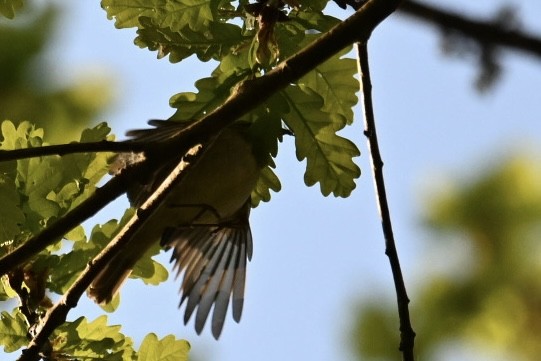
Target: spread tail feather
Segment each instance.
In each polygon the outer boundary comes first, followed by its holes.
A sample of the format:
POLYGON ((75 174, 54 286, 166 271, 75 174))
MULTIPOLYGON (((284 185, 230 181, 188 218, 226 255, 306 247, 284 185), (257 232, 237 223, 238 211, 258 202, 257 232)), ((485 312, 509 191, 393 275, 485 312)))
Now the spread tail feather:
POLYGON ((228 226, 199 226, 171 229, 164 235, 162 244, 173 249, 171 261, 175 260, 175 267, 178 275, 183 272, 183 279, 181 287, 182 296, 180 306, 187 300, 183 323, 187 323, 196 309, 195 322, 195 327, 197 334, 201 332, 213 306, 212 323, 211 327, 213 336, 217 339, 220 335, 223 327, 230 299, 233 304, 233 317, 238 323, 242 313, 244 297, 244 288, 246 268, 246 261, 251 258, 252 248, 252 238, 248 223, 228 226))

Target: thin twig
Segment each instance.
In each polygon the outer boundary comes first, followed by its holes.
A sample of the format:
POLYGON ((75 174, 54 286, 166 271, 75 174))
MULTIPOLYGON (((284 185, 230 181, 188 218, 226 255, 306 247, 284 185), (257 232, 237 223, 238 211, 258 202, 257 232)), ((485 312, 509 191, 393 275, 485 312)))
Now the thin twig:
POLYGON ((23 352, 18 360, 21 361, 39 361, 41 348, 48 343, 49 338, 56 328, 64 323, 70 310, 76 306, 80 298, 100 271, 125 247, 133 235, 156 210, 175 186, 182 179, 189 164, 184 161, 180 161, 176 168, 170 174, 143 205, 138 209, 136 213, 115 237, 87 266, 58 302, 53 307, 49 309, 41 324, 37 333, 23 352))
POLYGON ((130 141, 115 142, 107 141, 101 141, 99 142, 75 143, 43 146, 32 148, 26 148, 10 150, 0 150, 0 162, 9 161, 20 159, 56 155, 62 156, 68 154, 79 153, 102 152, 143 152, 149 145, 145 143, 130 141))
POLYGON ((379 149, 374 116, 371 90, 372 88, 369 69, 368 52, 366 43, 357 43, 357 47, 359 62, 359 71, 361 75, 362 90, 364 107, 365 129, 364 133, 368 140, 368 145, 371 156, 373 177, 375 186, 377 203, 381 219, 383 232, 385 240, 385 252, 389 259, 395 286, 400 324, 400 333, 401 339, 399 349, 402 352, 404 361, 414 361, 414 352, 413 354, 415 333, 412 328, 410 318, 408 306, 409 302, 397 252, 395 243, 384 181, 383 170, 383 163, 379 149))

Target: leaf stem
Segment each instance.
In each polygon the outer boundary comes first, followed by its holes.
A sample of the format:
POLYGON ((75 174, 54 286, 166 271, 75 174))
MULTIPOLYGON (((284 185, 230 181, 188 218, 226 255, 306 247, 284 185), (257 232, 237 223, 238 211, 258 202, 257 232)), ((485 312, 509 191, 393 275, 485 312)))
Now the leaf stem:
POLYGON ((383 171, 383 163, 379 148, 374 115, 372 97, 372 87, 370 77, 367 44, 365 43, 356 43, 359 62, 359 71, 361 75, 361 79, 364 109, 365 129, 364 133, 368 141, 368 145, 371 156, 372 170, 376 193, 377 204, 381 219, 383 232, 385 240, 385 252, 389 259, 390 264, 395 286, 400 324, 400 333, 401 339, 399 349, 402 352, 404 361, 414 361, 414 353, 413 355, 415 333, 411 325, 408 305, 410 301, 408 297, 400 265, 398 254, 395 243, 385 186, 383 171))

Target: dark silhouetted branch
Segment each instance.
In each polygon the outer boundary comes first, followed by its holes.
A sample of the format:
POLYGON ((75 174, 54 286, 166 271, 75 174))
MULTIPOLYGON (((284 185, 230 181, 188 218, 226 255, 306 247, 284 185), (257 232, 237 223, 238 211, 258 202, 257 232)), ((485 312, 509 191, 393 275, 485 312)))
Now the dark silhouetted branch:
POLYGON ((403 355, 403 361, 414 361, 414 343, 415 333, 411 325, 409 310, 409 302, 397 252, 387 198, 383 173, 383 163, 379 148, 374 115, 371 89, 372 88, 369 69, 368 54, 366 43, 358 43, 357 46, 361 79, 364 109, 365 127, 364 133, 368 140, 368 145, 371 156, 372 170, 376 194, 378 209, 380 214, 385 243, 385 252, 389 259, 396 291, 399 318, 400 322, 400 331, 401 339, 399 348, 403 355))
POLYGON ((427 22, 445 31, 452 31, 457 32, 468 38, 470 38, 481 44, 490 44, 500 47, 504 47, 531 55, 541 59, 541 38, 517 29, 512 26, 506 26, 505 22, 489 19, 488 20, 476 18, 455 12, 417 2, 417 1, 408 0, 403 2, 398 10, 402 13, 416 18, 422 21, 427 22))

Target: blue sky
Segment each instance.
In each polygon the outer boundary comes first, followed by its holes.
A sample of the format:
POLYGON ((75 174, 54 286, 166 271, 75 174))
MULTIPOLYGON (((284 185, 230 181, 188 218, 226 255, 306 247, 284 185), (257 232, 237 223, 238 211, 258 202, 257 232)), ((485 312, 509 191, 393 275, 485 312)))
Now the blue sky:
MULTIPOLYGON (((360 109, 356 109, 356 123, 343 134, 356 142, 362 153, 357 162, 363 171, 353 195, 347 199, 324 198, 317 187, 307 188, 303 183, 303 164, 297 163, 291 140, 282 145, 277 162, 283 190, 252 212, 251 222, 254 241, 254 256, 248 270, 245 310, 240 324, 227 320, 221 339, 217 343, 206 328, 201 336, 196 336, 191 323, 185 328, 178 308, 178 282, 171 280, 158 287, 149 288, 134 280, 123 287, 121 308, 110 316, 110 324, 122 324, 124 333, 139 341, 152 330, 162 337, 170 333, 189 340, 199 360, 244 361, 253 360, 302 359, 319 361, 352 359, 347 344, 347 333, 354 318, 354 307, 361 299, 375 296, 392 300, 394 293, 376 208, 360 109)), ((477 69, 470 62, 442 56, 439 50, 439 38, 431 28, 395 14, 375 31, 370 43, 371 63, 376 115, 392 217, 404 274, 411 299, 415 303, 415 287, 422 283, 428 271, 445 260, 426 256, 431 249, 429 236, 419 224, 424 199, 449 177, 474 175, 485 162, 496 162, 517 150, 535 151, 539 154, 541 104, 539 94, 541 67, 539 60, 505 52, 503 58, 505 70, 502 80, 487 94, 479 95, 471 85, 477 69)), ((128 129, 143 127, 149 118, 169 118, 173 111, 167 104, 174 93, 193 90, 194 81, 208 74, 213 66, 192 60, 172 65, 166 59, 156 60, 155 54, 133 45, 134 31, 116 30, 96 1, 58 2, 66 9, 53 51, 47 57, 58 66, 55 74, 59 81, 68 82, 89 71, 102 71, 113 77, 117 102, 102 120, 110 123, 119 138, 128 129)), ((541 25, 534 26, 541 11, 541 3, 535 0, 507 1, 518 5, 525 26, 541 35, 541 25)), ((482 16, 493 12, 495 1, 431 1, 453 5, 456 9, 472 11, 482 16)), ((102 313, 100 309, 85 298, 70 318, 86 315, 93 319, 102 313)), ((122 204, 103 211, 96 219, 101 221, 120 216, 122 204)))

